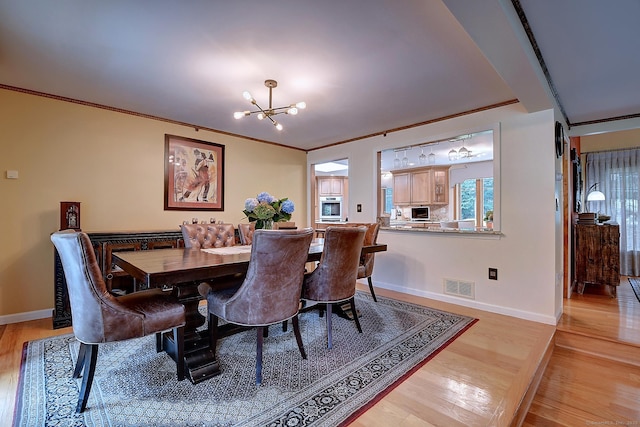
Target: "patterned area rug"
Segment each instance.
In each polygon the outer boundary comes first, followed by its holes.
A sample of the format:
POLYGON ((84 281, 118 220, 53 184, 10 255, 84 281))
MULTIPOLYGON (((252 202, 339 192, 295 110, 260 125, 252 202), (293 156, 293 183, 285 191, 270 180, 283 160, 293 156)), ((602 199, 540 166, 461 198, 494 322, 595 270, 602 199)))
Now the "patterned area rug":
POLYGON ((473 324, 475 319, 381 297, 375 303, 367 293, 358 292, 356 302, 364 334, 359 334, 353 322, 333 315, 333 350, 326 349, 326 323, 315 311, 300 314, 300 326, 308 360, 300 359, 291 325, 285 333, 279 325, 272 326, 264 342, 263 385, 255 386, 255 330, 246 331, 221 340, 218 351, 222 374, 195 385, 187 381, 177 382, 174 362, 164 353, 156 353, 154 336, 100 346, 95 378, 86 412, 80 415, 75 414, 80 380, 71 379, 79 345, 72 335, 32 341, 25 344, 15 415, 15 426, 259 426, 337 426, 354 419, 473 324))
POLYGON ((628 279, 631 286, 639 302, 640 302, 640 278, 635 277, 629 277, 628 279))

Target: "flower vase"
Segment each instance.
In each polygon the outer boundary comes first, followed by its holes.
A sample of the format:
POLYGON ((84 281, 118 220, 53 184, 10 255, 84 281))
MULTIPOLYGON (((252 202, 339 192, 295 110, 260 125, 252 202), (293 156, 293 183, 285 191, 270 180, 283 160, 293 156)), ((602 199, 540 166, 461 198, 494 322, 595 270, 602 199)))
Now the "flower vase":
POLYGON ((273 229, 273 220, 257 220, 256 223, 256 229, 273 229))

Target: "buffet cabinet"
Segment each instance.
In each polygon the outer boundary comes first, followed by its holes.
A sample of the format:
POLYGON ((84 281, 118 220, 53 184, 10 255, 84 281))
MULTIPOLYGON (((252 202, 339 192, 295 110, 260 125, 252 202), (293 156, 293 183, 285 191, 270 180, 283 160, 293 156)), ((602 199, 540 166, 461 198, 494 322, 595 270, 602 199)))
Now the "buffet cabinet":
POLYGON ((608 287, 611 295, 615 297, 617 288, 620 282, 620 269, 619 226, 606 224, 602 225, 595 225, 575 224, 575 274, 578 293, 583 293, 586 283, 601 285, 608 287))
MULTIPOLYGON (((108 291, 117 296, 139 290, 138 284, 132 277, 113 264, 112 259, 113 252, 139 250, 150 250, 168 248, 184 247, 181 230, 172 231, 122 232, 98 233, 87 233, 90 239, 108 291)), ((54 299, 53 322, 53 329, 71 326, 72 322, 67 286, 61 262, 58 253, 54 247, 54 299)))

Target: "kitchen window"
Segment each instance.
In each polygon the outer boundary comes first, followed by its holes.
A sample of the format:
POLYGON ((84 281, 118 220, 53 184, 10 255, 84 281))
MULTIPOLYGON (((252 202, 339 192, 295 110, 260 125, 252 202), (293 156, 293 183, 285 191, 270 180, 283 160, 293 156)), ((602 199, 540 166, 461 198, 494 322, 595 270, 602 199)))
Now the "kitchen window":
POLYGON ((483 224, 488 221, 493 221, 494 197, 494 193, 493 178, 488 178, 468 179, 456 185, 456 211, 459 219, 463 220, 468 219, 473 219, 479 225, 483 224))

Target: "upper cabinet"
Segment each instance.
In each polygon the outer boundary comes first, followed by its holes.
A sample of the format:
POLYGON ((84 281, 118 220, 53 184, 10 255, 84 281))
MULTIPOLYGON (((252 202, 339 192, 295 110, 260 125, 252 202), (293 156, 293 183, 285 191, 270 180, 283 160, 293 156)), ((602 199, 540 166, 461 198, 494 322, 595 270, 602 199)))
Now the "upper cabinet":
POLYGON ((448 171, 449 167, 429 167, 407 170, 393 171, 393 203, 398 206, 409 205, 419 205, 448 204, 448 171))
POLYGON ((318 177, 318 196, 343 196, 345 191, 345 178, 341 177, 318 177))

